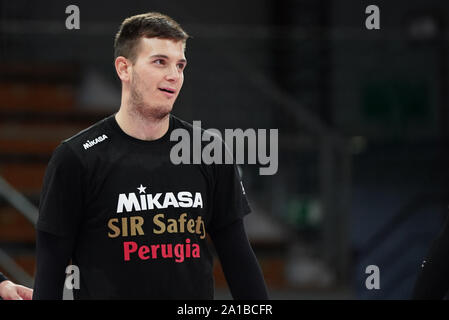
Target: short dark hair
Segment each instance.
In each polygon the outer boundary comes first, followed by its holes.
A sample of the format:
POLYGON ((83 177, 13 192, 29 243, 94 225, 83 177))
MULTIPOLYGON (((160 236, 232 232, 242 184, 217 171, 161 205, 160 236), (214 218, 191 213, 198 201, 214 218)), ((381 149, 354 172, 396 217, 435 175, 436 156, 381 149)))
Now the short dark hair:
POLYGON ((190 36, 186 33, 176 21, 169 17, 158 12, 150 12, 126 18, 122 23, 115 37, 114 44, 114 60, 119 56, 123 56, 134 62, 137 55, 137 48, 141 37, 150 38, 154 38, 169 39, 177 41, 182 41, 185 43, 190 36))

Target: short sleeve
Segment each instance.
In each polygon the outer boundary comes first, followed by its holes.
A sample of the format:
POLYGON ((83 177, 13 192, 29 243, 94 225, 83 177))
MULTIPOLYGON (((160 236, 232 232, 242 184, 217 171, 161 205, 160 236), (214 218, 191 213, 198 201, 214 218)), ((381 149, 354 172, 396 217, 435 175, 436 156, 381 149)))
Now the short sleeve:
POLYGON ((213 199, 213 214, 210 227, 210 232, 216 231, 230 224, 236 220, 242 218, 252 211, 248 202, 241 178, 236 165, 234 164, 220 164, 215 166, 215 185, 213 199))
POLYGON ((66 143, 64 142, 57 147, 53 153, 46 170, 40 198, 39 209, 39 215, 37 225, 38 230, 50 233, 59 236, 75 236, 83 213, 83 168, 79 159, 66 143))

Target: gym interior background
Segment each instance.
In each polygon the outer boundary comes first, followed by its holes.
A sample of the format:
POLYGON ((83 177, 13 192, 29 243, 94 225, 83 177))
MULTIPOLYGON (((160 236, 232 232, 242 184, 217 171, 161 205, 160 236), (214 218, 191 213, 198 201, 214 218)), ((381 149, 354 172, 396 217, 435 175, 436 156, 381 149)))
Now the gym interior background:
MULTIPOLYGON (((35 264, 35 222, 43 175, 51 153, 60 141, 116 111, 120 103, 120 84, 113 66, 113 38, 122 20, 128 16, 149 11, 159 11, 175 18, 193 38, 188 41, 186 54, 189 64, 186 70, 184 87, 175 105, 174 114, 188 121, 201 120, 203 128, 279 129, 279 170, 274 176, 259 176, 259 165, 241 165, 243 179, 253 212, 246 219, 247 230, 273 299, 408 299, 423 258, 447 215, 449 110, 448 45, 449 3, 444 1, 330 1, 271 0, 225 1, 45 1, 1 0, 0 6, 0 270, 18 283, 32 286, 35 264), (73 4, 80 8, 80 29, 68 30, 65 25, 67 6, 73 4), (366 7, 373 4, 380 9, 380 29, 368 30, 366 7), (380 288, 367 289, 367 266, 379 267, 380 288)), ((219 266, 215 263, 217 298, 231 298, 219 266)))

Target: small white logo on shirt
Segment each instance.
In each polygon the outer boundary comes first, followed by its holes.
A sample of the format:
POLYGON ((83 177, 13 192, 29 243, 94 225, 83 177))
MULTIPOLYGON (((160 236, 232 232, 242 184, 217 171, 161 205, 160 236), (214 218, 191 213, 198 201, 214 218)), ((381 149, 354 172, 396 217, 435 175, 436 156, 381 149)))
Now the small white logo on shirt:
POLYGON ((101 142, 102 142, 108 138, 104 133, 103 135, 98 137, 93 140, 87 140, 86 143, 83 144, 83 146, 85 150, 101 142))

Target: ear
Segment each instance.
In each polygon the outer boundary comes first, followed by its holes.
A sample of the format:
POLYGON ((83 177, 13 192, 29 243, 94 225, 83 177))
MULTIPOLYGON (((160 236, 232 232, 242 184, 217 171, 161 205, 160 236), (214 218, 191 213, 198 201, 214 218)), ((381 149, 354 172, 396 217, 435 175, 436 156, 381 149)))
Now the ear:
POLYGON ((118 76, 121 80, 126 82, 130 80, 130 74, 132 65, 130 61, 126 58, 122 56, 120 56, 116 58, 115 63, 116 73, 117 71, 118 76))

